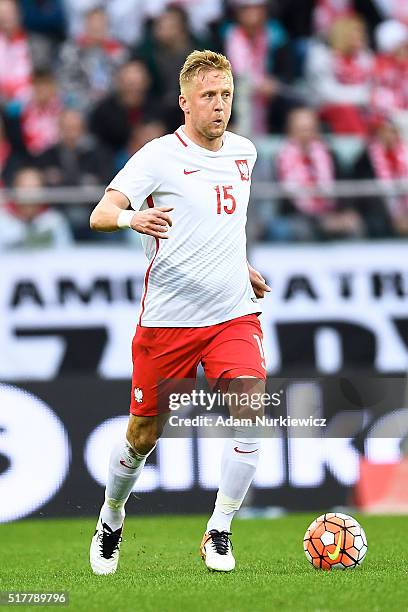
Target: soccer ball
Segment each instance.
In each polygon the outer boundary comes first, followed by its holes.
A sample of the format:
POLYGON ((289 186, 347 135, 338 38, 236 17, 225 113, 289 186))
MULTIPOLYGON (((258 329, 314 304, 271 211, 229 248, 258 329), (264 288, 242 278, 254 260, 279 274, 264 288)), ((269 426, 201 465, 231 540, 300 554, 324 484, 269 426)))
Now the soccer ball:
POLYGON ((360 524, 351 516, 339 512, 335 513, 325 513, 313 521, 305 533, 303 544, 306 557, 315 568, 326 570, 337 569, 353 569, 363 563, 367 550, 367 541, 365 533, 360 524))

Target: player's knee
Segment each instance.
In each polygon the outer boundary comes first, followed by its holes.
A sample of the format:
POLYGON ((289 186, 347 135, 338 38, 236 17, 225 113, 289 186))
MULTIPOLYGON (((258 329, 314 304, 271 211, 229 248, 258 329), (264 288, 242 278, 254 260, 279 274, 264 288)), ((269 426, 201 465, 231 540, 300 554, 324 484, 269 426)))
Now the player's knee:
POLYGON ((160 435, 158 428, 157 423, 153 422, 147 422, 143 419, 139 420, 134 420, 129 423, 127 434, 128 441, 136 452, 142 455, 147 455, 155 446, 160 435))
POLYGON ((128 437, 128 441, 136 452, 142 455, 146 455, 153 449, 157 442, 158 437, 151 431, 139 431, 128 437))

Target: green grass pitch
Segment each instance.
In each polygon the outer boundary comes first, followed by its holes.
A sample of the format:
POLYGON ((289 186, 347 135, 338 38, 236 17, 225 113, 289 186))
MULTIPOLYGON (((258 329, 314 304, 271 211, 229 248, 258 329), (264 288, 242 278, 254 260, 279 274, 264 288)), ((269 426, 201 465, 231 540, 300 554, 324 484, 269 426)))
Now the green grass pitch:
MULTIPOLYGON (((83 519, 63 520, 30 520, 0 525, 1 566, 0 571, 0 590, 23 591, 69 591, 69 607, 60 606, 61 610, 115 612, 135 611, 146 612, 186 612, 195 611, 218 612, 298 611, 323 612, 343 610, 400 612, 408 610, 408 570, 407 517, 359 517, 368 537, 368 551, 363 567, 343 572, 325 572, 313 569, 304 556, 302 545, 304 531, 316 515, 296 514, 273 520, 235 520, 233 527, 233 543, 238 568, 231 574, 209 573, 197 553, 206 518, 200 516, 139 518, 127 516, 119 570, 114 576, 100 577, 92 575, 88 562, 89 542, 96 520, 83 519)), ((38 610, 39 606, 18 606, 17 609, 38 610)))

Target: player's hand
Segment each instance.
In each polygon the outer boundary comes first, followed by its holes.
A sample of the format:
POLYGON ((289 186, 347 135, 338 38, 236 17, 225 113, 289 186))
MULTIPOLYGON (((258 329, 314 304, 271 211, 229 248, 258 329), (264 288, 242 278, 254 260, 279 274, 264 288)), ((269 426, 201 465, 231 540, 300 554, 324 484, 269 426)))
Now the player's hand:
POLYGON ((271 288, 266 284, 265 280, 260 273, 248 264, 249 275, 251 284, 253 288, 256 298, 263 298, 266 292, 270 292, 271 288))
POLYGON ((165 234, 172 225, 172 220, 168 213, 175 209, 171 207, 157 207, 136 212, 133 217, 131 223, 131 228, 140 233, 152 236, 161 239, 167 239, 168 235, 165 234))

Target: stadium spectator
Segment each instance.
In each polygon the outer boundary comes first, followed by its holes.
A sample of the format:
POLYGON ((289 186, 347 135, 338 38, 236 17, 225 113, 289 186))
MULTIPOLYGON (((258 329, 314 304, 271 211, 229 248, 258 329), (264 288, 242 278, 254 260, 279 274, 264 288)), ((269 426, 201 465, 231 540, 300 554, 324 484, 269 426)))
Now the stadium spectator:
MULTIPOLYGON (((384 115, 376 117, 372 124, 372 133, 367 145, 356 162, 353 171, 353 179, 377 179, 381 180, 408 179, 408 148, 401 138, 397 126, 389 116, 384 115)), ((365 220, 369 236, 374 237, 387 237, 393 234, 408 235, 408 195, 394 195, 391 190, 388 195, 375 196, 356 198, 355 206, 359 209, 365 220)))
MULTIPOLYGON (((345 237, 355 237, 361 234, 361 220, 356 212, 340 205, 331 197, 311 195, 304 193, 309 188, 330 189, 338 175, 335 158, 320 137, 316 112, 307 108, 299 108, 290 113, 288 119, 288 136, 278 155, 276 167, 277 180, 294 195, 282 202, 281 212, 284 219, 278 230, 284 230, 283 237, 291 239, 304 238, 323 239, 345 237)), ((273 233, 276 224, 274 219, 270 229, 273 233)))
POLYGON ((152 93, 160 98, 162 115, 169 131, 174 131, 183 123, 182 114, 178 102, 179 91, 178 76, 186 56, 196 48, 203 47, 190 33, 186 14, 182 8, 175 6, 170 6, 153 21, 151 32, 147 36, 140 48, 135 49, 134 55, 143 59, 148 67, 152 80, 152 93))
POLYGON ((133 155, 146 144, 156 138, 163 136, 166 132, 166 127, 164 123, 158 119, 156 120, 149 121, 139 126, 135 126, 131 131, 126 147, 123 150, 119 151, 116 157, 115 170, 117 172, 122 168, 132 155, 133 155))
POLYGON ((376 31, 377 48, 379 53, 376 59, 374 75, 374 82, 372 96, 372 104, 377 110, 385 112, 392 112, 404 110, 408 110, 408 26, 397 21, 389 20, 381 24, 376 31))
POLYGON ((134 126, 138 126, 150 119, 158 116, 155 103, 148 96, 150 84, 150 77, 144 62, 134 60, 121 66, 117 73, 116 79, 115 90, 97 104, 90 116, 90 129, 104 144, 116 152, 126 146, 130 132, 134 126))
POLYGON ((151 18, 155 18, 170 6, 177 6, 182 8, 187 14, 189 22, 195 35, 199 37, 206 37, 210 34, 211 27, 223 18, 223 4, 222 0, 207 0, 203 1, 179 0, 176 2, 173 0, 150 0, 146 9, 147 13, 151 18))
POLYGON ((334 24, 339 17, 349 16, 353 11, 353 0, 316 0, 313 15, 313 23, 315 32, 323 38, 327 38, 334 24))
POLYGON ((51 72, 42 70, 38 70, 33 74, 32 89, 30 100, 23 110, 21 117, 21 126, 23 141, 27 151, 33 156, 37 156, 58 141, 58 119, 61 109, 56 80, 51 72))
POLYGON ((330 46, 317 42, 311 46, 306 64, 306 75, 313 102, 319 107, 321 119, 326 122, 335 133, 366 134, 365 110, 369 102, 372 76, 374 61, 374 56, 367 45, 364 21, 358 16, 339 17, 334 23, 330 31, 329 38, 330 46))
POLYGON ((38 68, 53 68, 59 45, 65 38, 65 17, 63 8, 63 0, 20 0, 20 5, 24 28, 30 33, 30 44, 34 66, 38 68))
POLYGON ((288 110, 298 101, 287 85, 292 80, 294 68, 293 58, 288 43, 288 37, 282 25, 276 20, 268 21, 267 2, 260 0, 234 0, 236 23, 227 28, 225 36, 225 52, 231 63, 237 84, 247 82, 252 93, 251 107, 252 113, 250 120, 251 126, 250 130, 254 134, 264 134, 270 131, 281 132, 288 110))
POLYGON ((22 27, 20 14, 18 6, 15 0, 0 0, 0 100, 5 104, 13 103, 20 104, 24 102, 29 98, 31 90, 31 81, 32 65, 28 37, 22 27))
MULTIPOLYGON (((71 109, 64 109, 60 115, 59 120, 59 142, 44 152, 37 160, 37 165, 43 172, 47 185, 56 187, 73 186, 87 186, 104 184, 111 179, 113 172, 113 161, 110 153, 87 134, 83 116, 78 111, 71 109)), ((64 206, 64 210, 70 220, 76 239, 81 240, 89 238, 89 208, 84 204, 64 206)))
POLYGON ((41 173, 37 169, 30 167, 25 167, 18 170, 13 181, 13 187, 17 189, 30 190, 30 194, 25 193, 17 196, 0 209, 0 250, 18 248, 63 247, 69 246, 72 242, 72 237, 69 225, 62 214, 41 203, 36 192, 43 187, 43 181, 41 173))
POLYGON ((131 46, 140 41, 143 35, 143 28, 152 0, 147 1, 143 0, 112 0, 101 2, 101 0, 64 0, 65 9, 68 22, 69 37, 74 39, 83 33, 85 16, 87 12, 103 5, 107 13, 112 35, 124 45, 131 46))
POLYGON ((84 33, 72 41, 68 41, 62 46, 58 71, 60 86, 65 104, 84 110, 88 108, 108 93, 112 87, 114 74, 118 67, 125 61, 127 54, 125 48, 117 41, 110 37, 108 29, 108 22, 106 12, 101 8, 94 8, 87 13, 84 20, 84 33))
POLYGON ((356 13, 362 16, 371 42, 373 41, 373 33, 375 28, 383 19, 387 18, 385 8, 390 6, 394 0, 364 0, 317 0, 313 12, 313 23, 315 32, 324 39, 327 38, 332 27, 337 18, 352 15, 356 13))
POLYGON ((43 170, 45 179, 48 185, 53 186, 96 185, 100 184, 111 178, 113 170, 111 157, 108 151, 87 134, 84 119, 81 113, 73 109, 64 109, 59 115, 59 134, 58 143, 44 151, 37 161, 39 167, 43 170))

